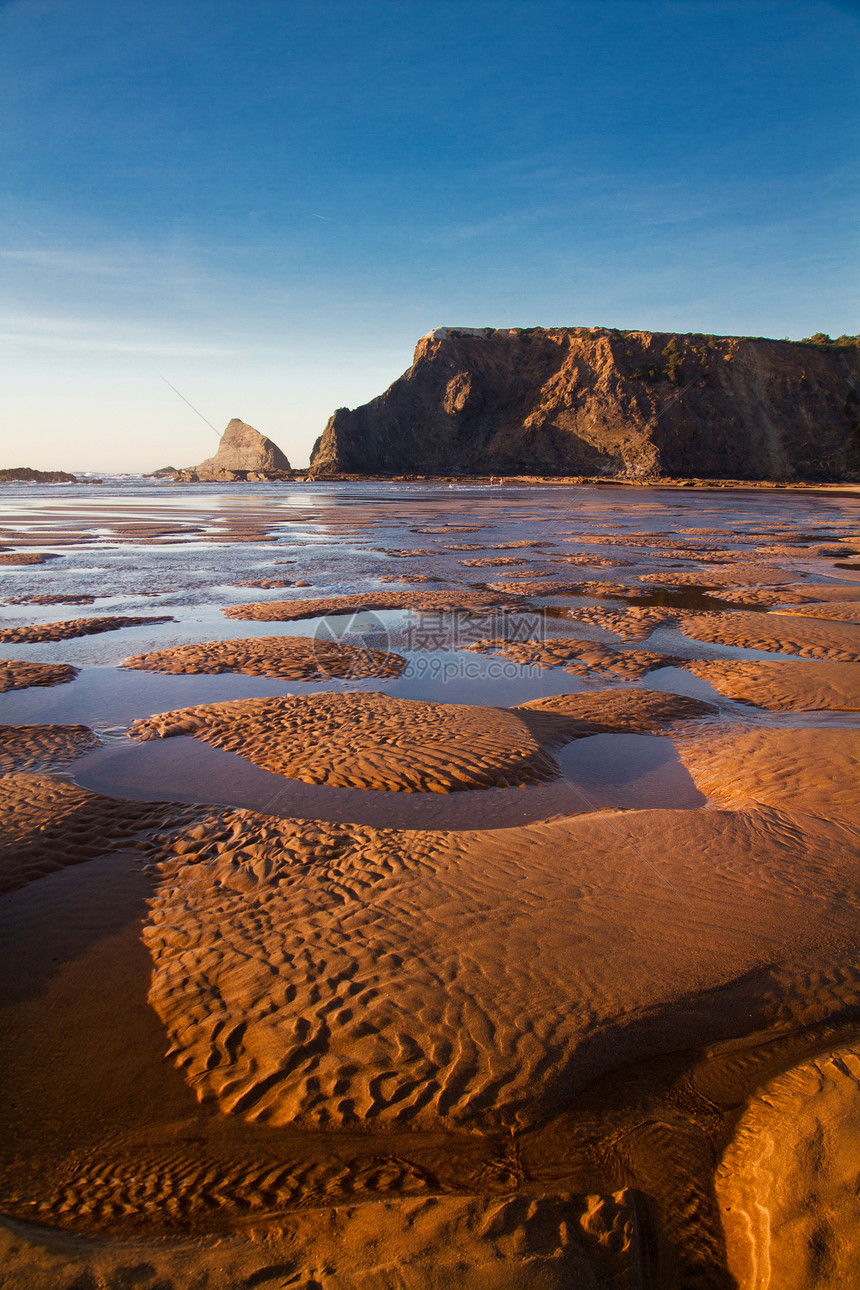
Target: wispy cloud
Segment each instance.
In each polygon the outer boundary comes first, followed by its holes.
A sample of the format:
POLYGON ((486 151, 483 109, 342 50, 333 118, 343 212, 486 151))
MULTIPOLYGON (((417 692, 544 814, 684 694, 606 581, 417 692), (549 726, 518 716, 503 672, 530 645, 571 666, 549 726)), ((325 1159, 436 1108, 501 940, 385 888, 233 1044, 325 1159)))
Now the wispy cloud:
POLYGON ((128 275, 130 265, 121 263, 114 258, 67 250, 33 249, 19 249, 17 250, 0 250, 0 260, 31 267, 91 275, 118 277, 128 275))
POLYGON ((161 288, 168 286, 174 290, 197 292, 211 282, 211 274, 202 269, 193 254, 183 247, 146 248, 138 246, 77 249, 73 247, 8 246, 0 250, 0 262, 9 276, 31 282, 41 277, 51 283, 56 283, 64 278, 88 278, 94 286, 100 279, 111 292, 122 285, 134 290, 147 289, 156 284, 161 288))
POLYGON ((125 339, 90 329, 77 319, 39 318, 28 317, 14 318, 0 316, 0 343, 34 349, 76 352, 109 353, 148 356, 171 356, 189 358, 229 358, 238 356, 241 351, 232 347, 200 343, 168 336, 129 336, 125 339))
POLYGON ((546 212, 540 210, 530 210, 490 216, 484 220, 441 228, 425 237, 425 243, 446 246, 514 231, 539 222, 546 212))

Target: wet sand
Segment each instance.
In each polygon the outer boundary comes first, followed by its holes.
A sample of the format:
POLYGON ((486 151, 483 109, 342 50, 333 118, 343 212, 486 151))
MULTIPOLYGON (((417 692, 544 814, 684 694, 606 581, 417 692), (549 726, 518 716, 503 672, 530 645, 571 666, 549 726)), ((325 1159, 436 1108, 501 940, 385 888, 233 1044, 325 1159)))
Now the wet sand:
POLYGON ((165 673, 199 675, 235 672, 247 675, 276 677, 305 681, 322 681, 334 678, 397 677, 402 671, 406 661, 397 655, 330 639, 292 637, 271 637, 263 640, 252 638, 213 642, 157 651, 125 659, 122 667, 165 673))
POLYGON ((699 700, 638 690, 555 696, 506 710, 475 705, 445 705, 395 698, 380 693, 311 695, 292 698, 243 700, 170 712, 135 723, 128 731, 132 738, 146 740, 186 734, 244 757, 265 769, 311 784, 378 791, 447 793, 491 788, 524 787, 557 778, 560 772, 553 751, 571 740, 605 733, 660 733, 665 726, 715 713, 714 707, 699 700))
POLYGON ((0 939, 0 1264, 9 1287, 443 1287, 787 1287, 849 1285, 860 1254, 854 1202, 860 1026, 859 579, 836 566, 858 538, 860 504, 849 495, 362 485, 100 492, 7 489, 0 497, 0 534, 13 555, 62 554, 62 561, 5 562, 2 577, 0 939), (583 568, 581 583, 546 575, 552 560, 583 568), (93 604, 93 616, 57 621, 57 604, 93 604))
POLYGON ((50 665, 10 660, 3 660, 0 664, 0 692, 15 689, 21 689, 33 686, 52 686, 71 681, 77 674, 77 670, 67 665, 50 665))

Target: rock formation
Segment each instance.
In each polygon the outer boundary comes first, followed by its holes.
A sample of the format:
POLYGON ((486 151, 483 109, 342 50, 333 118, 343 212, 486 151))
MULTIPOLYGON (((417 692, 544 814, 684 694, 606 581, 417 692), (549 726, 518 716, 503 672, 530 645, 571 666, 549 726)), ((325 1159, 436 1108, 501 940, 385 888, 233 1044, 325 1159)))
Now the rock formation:
POLYGON ((193 468, 176 472, 174 477, 179 481, 226 482, 242 480, 254 481, 288 479, 291 475, 291 466, 286 456, 275 443, 238 418, 232 418, 222 436, 217 453, 193 468))
POLYGON ((75 475, 62 471, 44 471, 25 467, 0 469, 0 483, 77 483, 78 481, 75 475))
POLYGON ((767 339, 618 331, 599 328, 495 329, 440 328, 419 339, 412 366, 385 393, 360 408, 336 410, 313 449, 310 474, 318 477, 354 473, 399 474, 584 475, 628 478, 689 477, 719 479, 860 479, 860 347, 848 337, 838 343, 777 341, 767 339))

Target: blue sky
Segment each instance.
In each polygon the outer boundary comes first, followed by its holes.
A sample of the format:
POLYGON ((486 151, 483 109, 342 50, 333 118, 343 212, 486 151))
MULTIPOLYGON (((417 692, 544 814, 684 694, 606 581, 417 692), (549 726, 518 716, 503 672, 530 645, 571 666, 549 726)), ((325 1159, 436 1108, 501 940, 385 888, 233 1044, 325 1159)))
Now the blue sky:
POLYGON ((257 425, 301 465, 332 410, 373 398, 409 365, 416 338, 439 325, 591 325, 800 338, 813 331, 858 332, 859 0, 557 0, 510 3, 505 0, 150 0, 146 6, 105 0, 0 0, 0 145, 2 152, 0 263, 4 407, 0 465, 142 470, 193 463, 212 453, 216 435, 162 381, 165 376, 220 431, 233 415, 257 425))

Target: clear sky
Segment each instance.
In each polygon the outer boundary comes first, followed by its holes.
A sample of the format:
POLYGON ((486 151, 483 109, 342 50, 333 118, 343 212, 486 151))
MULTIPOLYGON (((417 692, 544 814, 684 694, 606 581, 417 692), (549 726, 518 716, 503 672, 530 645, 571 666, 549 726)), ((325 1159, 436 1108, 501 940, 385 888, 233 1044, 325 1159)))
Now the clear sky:
POLYGON ((220 431, 236 415, 268 434, 301 466, 332 410, 376 396, 409 365, 416 339, 435 326, 590 325, 783 337, 858 331, 858 160, 860 148, 860 0, 278 0, 0 0, 0 174, 3 382, 0 466, 118 470, 191 465, 214 452, 217 436, 161 379, 169 380, 220 431))

